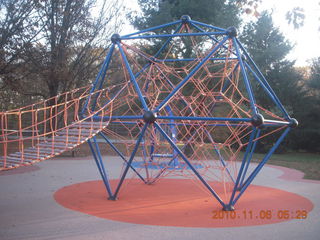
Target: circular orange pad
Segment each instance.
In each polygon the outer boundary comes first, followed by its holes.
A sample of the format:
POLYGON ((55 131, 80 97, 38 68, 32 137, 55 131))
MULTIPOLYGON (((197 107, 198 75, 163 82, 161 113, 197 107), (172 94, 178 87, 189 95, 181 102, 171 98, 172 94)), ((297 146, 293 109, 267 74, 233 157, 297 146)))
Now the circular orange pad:
MULTIPOLYGON (((56 192, 54 195, 55 200, 64 207, 98 217, 111 220, 137 224, 183 227, 201 227, 205 228, 251 226, 276 223, 296 219, 302 221, 306 218, 308 213, 313 209, 313 205, 311 201, 299 195, 285 191, 273 188, 254 185, 250 186, 236 205, 236 210, 233 212, 227 212, 221 211, 221 207, 215 199, 207 193, 199 188, 200 187, 191 180, 185 179, 163 179, 153 185, 147 185, 136 179, 125 180, 120 197, 117 201, 107 200, 106 191, 102 181, 92 181, 80 183, 64 187, 56 192)), ((114 190, 118 180, 112 180, 111 184, 114 190)), ((222 187, 218 187, 217 192, 222 191, 222 187)))

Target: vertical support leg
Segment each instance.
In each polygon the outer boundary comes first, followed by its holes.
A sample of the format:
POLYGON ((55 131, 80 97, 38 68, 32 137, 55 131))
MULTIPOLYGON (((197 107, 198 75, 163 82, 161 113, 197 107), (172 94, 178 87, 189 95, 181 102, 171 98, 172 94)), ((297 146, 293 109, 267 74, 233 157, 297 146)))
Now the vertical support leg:
POLYGON ((149 124, 147 123, 146 122, 140 134, 134 149, 129 160, 125 169, 122 175, 118 185, 113 196, 109 199, 114 200, 118 199, 117 198, 117 196, 125 178, 127 174, 133 160, 141 142, 143 138, 145 132, 149 124))
POLYGON ((109 196, 109 198, 112 197, 112 193, 111 189, 106 172, 105 171, 104 166, 102 161, 101 156, 99 158, 99 152, 101 152, 96 149, 95 151, 95 149, 90 139, 87 141, 91 150, 95 161, 98 168, 100 174, 105 185, 107 192, 109 196), (96 150, 98 151, 96 154, 96 150))
MULTIPOLYGON (((240 181, 239 188, 240 190, 243 186, 243 183, 249 167, 252 157, 256 147, 258 141, 257 140, 255 141, 254 142, 251 149, 249 157, 247 158, 245 168, 240 181)), ((255 139, 256 139, 260 136, 261 131, 259 128, 256 134, 255 139)))
POLYGON ((244 183, 242 188, 237 197, 233 200, 232 204, 234 205, 239 199, 251 183, 262 168, 270 158, 274 152, 278 147, 290 130, 290 127, 288 127, 282 134, 264 158, 258 165, 251 174, 248 178, 244 183))
POLYGON ((242 176, 245 165, 246 160, 249 153, 250 152, 253 140, 256 133, 256 128, 254 128, 250 136, 249 144, 248 145, 243 159, 239 171, 233 191, 228 204, 225 210, 233 210, 234 208, 233 201, 240 182, 241 176, 242 176))
MULTIPOLYGON (((128 162, 124 155, 120 152, 112 142, 108 139, 106 135, 101 132, 98 134, 104 138, 104 139, 109 145, 121 158, 127 165, 128 163, 128 162)), ((132 165, 130 165, 130 167, 144 183, 146 183, 145 179, 142 177, 132 165)))

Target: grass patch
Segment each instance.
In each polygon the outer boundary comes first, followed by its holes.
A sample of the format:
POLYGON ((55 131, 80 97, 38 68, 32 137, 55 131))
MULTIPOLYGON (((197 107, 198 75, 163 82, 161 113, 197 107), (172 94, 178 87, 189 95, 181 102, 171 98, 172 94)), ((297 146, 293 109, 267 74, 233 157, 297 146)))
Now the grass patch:
MULTIPOLYGON (((291 168, 296 169, 301 171, 305 173, 304 177, 305 179, 320 180, 320 154, 304 153, 286 153, 284 154, 273 154, 271 158, 269 159, 268 164, 270 164, 291 168)), ((265 154, 254 154, 253 160, 254 159, 256 158, 261 160, 264 155, 265 154)))
MULTIPOLYGON (((320 154, 304 153, 284 153, 282 154, 273 154, 270 160, 266 163, 286 167, 296 169, 304 172, 304 179, 320 180, 320 154)), ((91 152, 87 144, 83 144, 76 148, 76 156, 91 156, 91 152)), ((101 143, 101 153, 105 155, 116 155, 113 150, 112 150, 104 144, 101 143)), ((256 159, 262 159, 266 154, 261 154, 255 153, 253 157, 253 162, 255 158, 256 159)), ((72 156, 71 152, 67 152, 60 157, 72 156)), ((125 152, 125 149, 119 145, 118 147, 120 151, 125 152)), ((240 159, 242 159, 244 152, 240 152, 240 159)))

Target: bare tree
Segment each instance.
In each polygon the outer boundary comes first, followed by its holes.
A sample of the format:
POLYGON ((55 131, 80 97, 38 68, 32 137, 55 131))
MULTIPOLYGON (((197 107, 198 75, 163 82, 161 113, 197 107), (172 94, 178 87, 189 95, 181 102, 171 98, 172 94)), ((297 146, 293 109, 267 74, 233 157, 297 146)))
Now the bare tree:
POLYGON ((32 78, 45 83, 47 88, 45 94, 47 97, 51 97, 69 89, 86 84, 93 78, 97 71, 98 63, 104 54, 105 41, 119 24, 116 18, 119 17, 121 7, 118 2, 108 1, 104 0, 99 7, 100 9, 96 17, 92 15, 92 10, 97 2, 94 0, 81 0, 77 1, 69 0, 53 0, 49 1, 40 2, 37 7, 37 13, 41 20, 39 24, 44 27, 42 33, 43 39, 36 45, 26 51, 26 60, 32 78))
POLYGON ((1 36, 7 36, 1 38, 0 49, 1 53, 0 82, 5 89, 17 92, 22 95, 37 96, 44 98, 52 97, 67 90, 87 84, 94 78, 104 55, 110 35, 121 25, 120 16, 122 8, 121 1, 95 0, 49 0, 43 1, 33 0, 0 0, 1 12, 0 18, 1 24, 1 36))

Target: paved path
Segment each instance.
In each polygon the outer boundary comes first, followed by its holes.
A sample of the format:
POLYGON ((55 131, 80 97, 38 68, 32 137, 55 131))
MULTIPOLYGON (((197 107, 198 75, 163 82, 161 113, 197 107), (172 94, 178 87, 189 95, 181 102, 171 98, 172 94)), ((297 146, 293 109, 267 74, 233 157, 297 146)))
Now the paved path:
MULTIPOLYGON (((194 239, 247 239, 271 239, 292 240, 299 239, 318 240, 320 235, 320 182, 301 180, 302 174, 297 171, 279 167, 266 166, 253 184, 276 188, 298 194, 311 200, 315 207, 309 214, 307 219, 301 220, 292 220, 280 223, 256 226, 244 227, 216 228, 195 228, 154 226, 119 222, 103 219, 67 209, 60 205, 54 200, 53 195, 58 189, 71 184, 94 180, 100 180, 94 161, 80 158, 76 160, 64 160, 60 158, 46 161, 38 164, 29 171, 21 171, 17 173, 0 174, 0 240, 39 239, 43 240, 52 239, 108 239, 112 240, 159 239, 179 239, 183 240, 194 239)), ((116 167, 115 159, 108 159, 111 169, 116 167)), ((111 170, 111 178, 119 177, 113 175, 111 170)))

